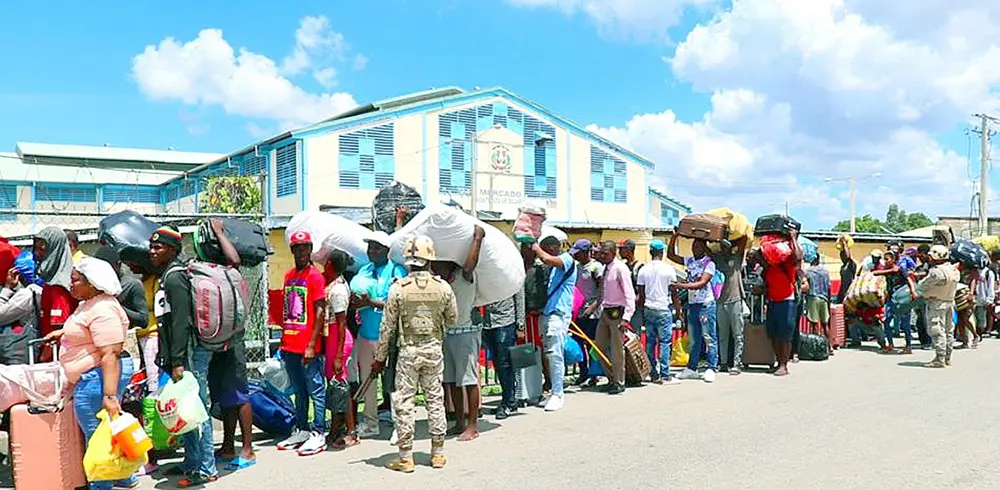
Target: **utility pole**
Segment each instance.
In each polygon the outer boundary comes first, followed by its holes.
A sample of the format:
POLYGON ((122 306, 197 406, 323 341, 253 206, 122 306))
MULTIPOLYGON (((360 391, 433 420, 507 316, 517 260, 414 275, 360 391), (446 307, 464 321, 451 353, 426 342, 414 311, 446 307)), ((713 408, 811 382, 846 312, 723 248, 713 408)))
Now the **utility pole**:
POLYGON ((989 234, 988 223, 988 206, 989 172, 989 140, 993 134, 989 128, 989 122, 1000 122, 997 118, 984 114, 975 114, 974 116, 980 119, 980 126, 979 133, 981 142, 980 149, 980 179, 979 202, 979 231, 981 236, 986 236, 989 234))

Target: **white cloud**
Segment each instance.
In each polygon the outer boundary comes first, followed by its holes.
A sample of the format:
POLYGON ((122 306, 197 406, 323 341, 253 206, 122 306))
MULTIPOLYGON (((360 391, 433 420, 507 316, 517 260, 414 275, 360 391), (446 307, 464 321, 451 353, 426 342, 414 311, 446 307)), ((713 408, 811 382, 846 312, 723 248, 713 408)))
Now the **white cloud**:
POLYGON ((336 78, 337 72, 333 67, 329 67, 314 71, 313 75, 316 81, 328 89, 336 86, 337 82, 336 78))
POLYGON ((363 55, 359 54, 354 57, 352 64, 352 68, 356 71, 359 71, 365 69, 369 61, 367 57, 363 55))
MULTIPOLYGON (((847 185, 824 182, 824 177, 862 176, 881 171, 882 177, 858 184, 858 213, 881 216, 893 201, 907 210, 938 214, 968 214, 972 191, 965 155, 943 147, 934 137, 964 123, 972 112, 1000 110, 1000 5, 976 0, 930 0, 919 5, 898 0, 734 0, 731 8, 694 27, 666 60, 676 79, 711 97, 711 110, 696 122, 679 121, 672 110, 638 114, 621 127, 593 129, 656 160, 656 176, 675 196, 700 208, 725 204, 746 209, 749 214, 781 209, 783 201, 805 202, 791 208, 812 207, 825 227, 847 216, 847 185)), ((572 10, 578 2, 569 2, 563 7, 572 10)))
POLYGON ((326 19, 306 17, 296 35, 296 45, 292 55, 283 62, 284 70, 272 59, 244 48, 236 49, 227 42, 219 29, 203 29, 195 39, 183 43, 169 36, 156 45, 147 46, 144 51, 133 58, 132 78, 145 96, 154 101, 175 101, 194 106, 219 106, 229 115, 276 121, 279 127, 286 128, 312 123, 357 106, 352 94, 344 92, 312 92, 289 79, 288 68, 297 68, 300 72, 309 67, 316 67, 314 78, 328 86, 335 84, 335 72, 326 72, 329 67, 316 65, 313 55, 320 48, 334 52, 343 46, 342 36, 330 34, 326 19), (305 58, 299 58, 300 47, 304 48, 305 58))
POLYGON ((641 39, 653 39, 662 40, 667 38, 667 31, 680 22, 685 7, 706 7, 716 4, 718 0, 505 0, 510 4, 521 7, 532 8, 555 8, 568 15, 581 11, 594 21, 603 34, 613 37, 625 37, 641 39))

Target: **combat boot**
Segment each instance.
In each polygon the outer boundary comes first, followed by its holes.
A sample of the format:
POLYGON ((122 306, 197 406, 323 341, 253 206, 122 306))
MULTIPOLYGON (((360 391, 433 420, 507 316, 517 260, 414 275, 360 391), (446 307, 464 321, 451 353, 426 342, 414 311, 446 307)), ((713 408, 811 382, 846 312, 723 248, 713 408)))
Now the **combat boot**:
POLYGON ((951 357, 950 355, 945 357, 944 362, 945 366, 951 366, 951 357))
POLYGON ((431 456, 431 467, 435 469, 440 469, 444 468, 447 462, 447 457, 443 454, 439 453, 431 456))
POLYGON ((386 467, 391 470, 400 472, 405 473, 413 473, 415 470, 415 464, 412 457, 406 458, 399 457, 390 461, 386 465, 386 467))

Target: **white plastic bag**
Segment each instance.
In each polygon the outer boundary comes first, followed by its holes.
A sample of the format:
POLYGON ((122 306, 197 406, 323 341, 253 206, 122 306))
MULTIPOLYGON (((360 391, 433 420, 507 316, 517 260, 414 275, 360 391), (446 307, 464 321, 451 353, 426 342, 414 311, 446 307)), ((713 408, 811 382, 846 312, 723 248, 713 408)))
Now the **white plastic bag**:
POLYGON ((278 392, 287 395, 291 395, 293 391, 292 385, 282 360, 273 357, 265 360, 258 368, 258 370, 267 384, 278 392))
POLYGON ((563 231, 557 228, 543 225, 541 229, 541 234, 538 241, 540 241, 550 236, 554 237, 560 241, 560 242, 564 242, 568 241, 568 235, 563 231))
POLYGON ((421 234, 429 236, 434 242, 437 259, 450 261, 460 264, 464 262, 471 248, 475 225, 481 226, 485 232, 476 273, 476 299, 473 306, 485 305, 509 298, 524 286, 525 272, 522 258, 519 249, 508 236, 496 228, 470 216, 455 208, 443 205, 436 205, 424 209, 400 230, 393 234, 390 258, 398 263, 403 263, 402 250, 408 238, 421 234))
POLYGON ((372 235, 372 231, 352 221, 338 215, 317 211, 304 211, 294 215, 286 228, 286 244, 291 235, 298 231, 305 231, 310 234, 314 244, 313 253, 313 260, 324 264, 332 251, 336 249, 344 251, 354 259, 354 267, 357 268, 369 262, 367 255, 367 244, 364 240, 372 235))
POLYGON ((202 423, 208 420, 209 416, 199 393, 199 383, 191 372, 185 371, 181 379, 176 382, 171 379, 162 389, 157 398, 156 407, 162 421, 168 432, 173 435, 181 435, 198 429, 202 423))

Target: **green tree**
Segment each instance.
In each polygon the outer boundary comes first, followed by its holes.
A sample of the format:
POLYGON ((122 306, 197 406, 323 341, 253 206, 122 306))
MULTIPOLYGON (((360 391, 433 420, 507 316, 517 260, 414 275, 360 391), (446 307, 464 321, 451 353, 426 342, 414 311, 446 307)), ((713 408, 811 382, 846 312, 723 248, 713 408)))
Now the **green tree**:
POLYGON ((262 209, 262 193, 258 178, 253 176, 228 176, 226 177, 215 177, 208 179, 205 193, 207 198, 203 202, 201 211, 207 213, 242 214, 251 214, 260 213, 262 209))
MULTIPOLYGON (((862 233, 900 233, 933 225, 933 221, 923 213, 908 213, 896 204, 891 204, 886 213, 886 217, 884 221, 867 214, 856 219, 856 231, 862 233)), ((837 223, 831 230, 845 233, 850 230, 850 220, 844 220, 837 223)))

